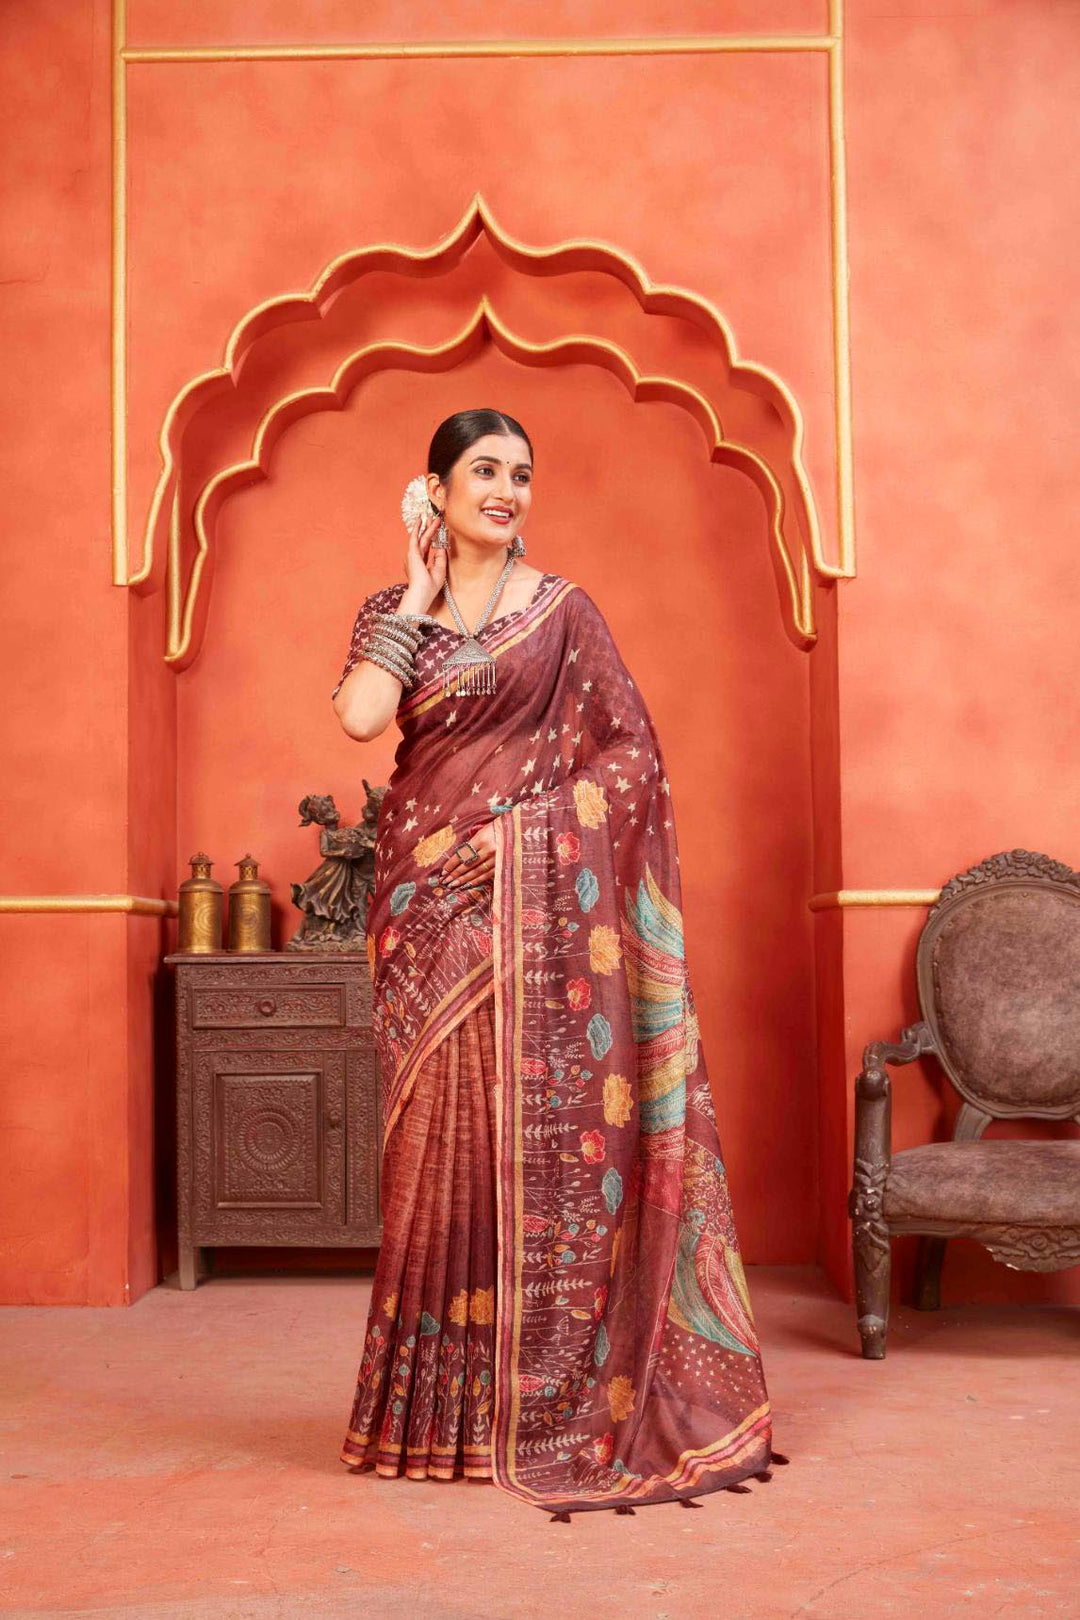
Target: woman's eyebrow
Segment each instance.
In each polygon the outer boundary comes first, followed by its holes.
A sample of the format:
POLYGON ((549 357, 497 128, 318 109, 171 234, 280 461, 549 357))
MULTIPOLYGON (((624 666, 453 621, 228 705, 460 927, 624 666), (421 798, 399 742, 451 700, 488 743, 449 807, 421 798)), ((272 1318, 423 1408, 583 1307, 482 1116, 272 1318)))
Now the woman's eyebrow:
MULTIPOLYGON (((470 465, 475 465, 481 462, 487 462, 496 463, 500 459, 493 456, 479 456, 474 458, 470 465)), ((531 463, 520 462, 515 464, 515 469, 522 468, 526 470, 531 470, 531 463)))

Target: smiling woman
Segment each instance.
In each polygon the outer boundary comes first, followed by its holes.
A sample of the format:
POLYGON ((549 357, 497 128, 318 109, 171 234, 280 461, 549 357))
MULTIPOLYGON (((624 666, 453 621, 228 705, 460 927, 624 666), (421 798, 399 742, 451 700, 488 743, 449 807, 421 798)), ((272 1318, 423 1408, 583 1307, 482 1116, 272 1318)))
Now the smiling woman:
POLYGON ((684 1500, 765 1474, 773 1454, 770 1409, 732 1214, 685 955, 677 849, 667 773, 652 720, 598 607, 582 588, 554 573, 520 574, 521 526, 532 502, 532 447, 521 425, 500 412, 472 410, 447 419, 432 440, 423 509, 410 528, 405 585, 389 586, 362 604, 334 706, 349 735, 372 738, 395 716, 403 734, 379 818, 367 936, 384 1117, 383 1242, 342 1461, 389 1476, 489 1479, 520 1499, 558 1514, 684 1500))

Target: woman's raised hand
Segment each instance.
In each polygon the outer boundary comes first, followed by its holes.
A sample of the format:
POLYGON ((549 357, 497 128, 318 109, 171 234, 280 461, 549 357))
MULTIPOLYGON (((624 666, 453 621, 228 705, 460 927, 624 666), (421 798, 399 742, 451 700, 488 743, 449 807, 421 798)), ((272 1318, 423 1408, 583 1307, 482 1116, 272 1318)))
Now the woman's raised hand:
POLYGON ((441 867, 442 880, 445 886, 452 889, 471 887, 484 883, 493 884, 495 863, 495 847, 494 820, 482 825, 468 836, 468 840, 479 853, 479 859, 462 860, 455 851, 451 852, 441 867))
POLYGON ((442 548, 431 550, 431 542, 436 535, 442 515, 437 510, 426 518, 421 511, 410 530, 406 561, 406 569, 408 610, 426 612, 430 605, 442 590, 446 577, 448 552, 442 548))

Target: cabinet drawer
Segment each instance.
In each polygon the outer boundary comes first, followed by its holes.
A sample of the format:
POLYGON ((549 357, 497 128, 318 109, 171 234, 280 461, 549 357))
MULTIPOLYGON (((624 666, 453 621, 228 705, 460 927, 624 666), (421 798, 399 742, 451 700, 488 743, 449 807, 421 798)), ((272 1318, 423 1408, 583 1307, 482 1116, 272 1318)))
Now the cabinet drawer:
POLYGON ((289 1028, 339 1028, 347 1024, 347 987, 343 982, 322 985, 285 983, 257 986, 217 987, 193 985, 191 992, 191 1020, 193 1029, 289 1028))

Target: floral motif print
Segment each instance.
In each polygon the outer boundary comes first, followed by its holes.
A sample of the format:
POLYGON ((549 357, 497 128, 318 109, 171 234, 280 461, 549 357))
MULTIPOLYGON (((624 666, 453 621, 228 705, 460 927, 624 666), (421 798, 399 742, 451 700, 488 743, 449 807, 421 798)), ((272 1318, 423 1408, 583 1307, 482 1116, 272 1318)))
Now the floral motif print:
POLYGON ((487 626, 485 645, 498 662, 497 691, 480 699, 445 698, 434 666, 399 705, 402 742, 380 817, 371 915, 373 1024, 385 1094, 384 1245, 374 1299, 400 1289, 397 1320, 370 1322, 345 1458, 446 1479, 472 1467, 527 1503, 572 1512, 719 1490, 767 1466, 771 1444, 769 1405, 740 1263, 685 955, 677 849, 663 754, 642 698, 590 596, 557 576, 546 576, 531 608, 487 626), (499 1046, 475 1055, 489 1108, 488 1186, 475 1173, 480 1132, 462 1133, 460 1032, 473 1031, 482 1006, 499 1046), (446 891, 438 881, 439 854, 490 821, 496 837, 494 892, 446 891), (471 1167, 462 1192, 453 1174, 463 1150, 471 1167))

